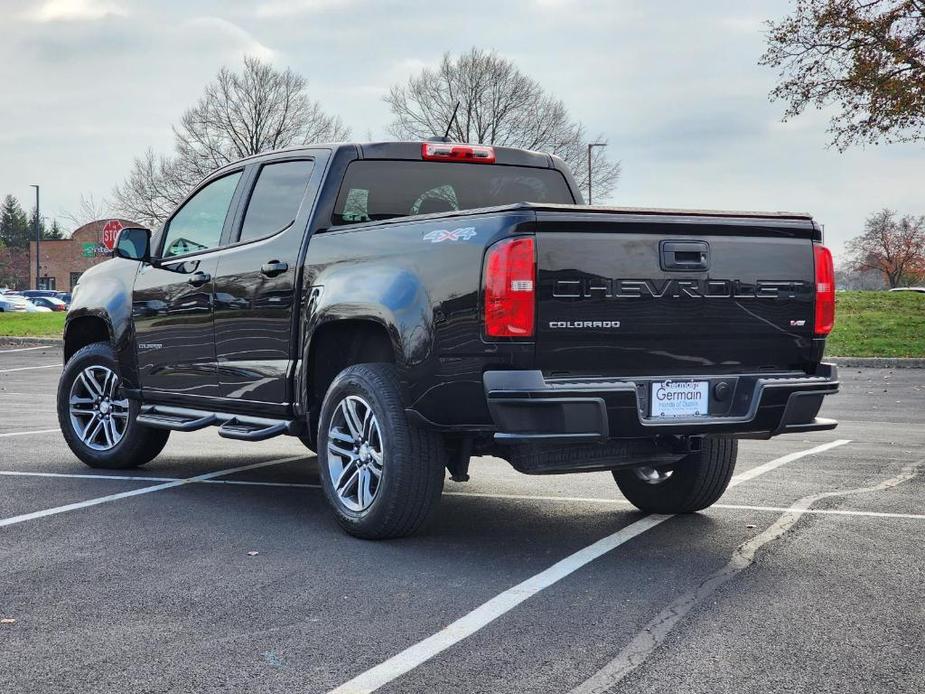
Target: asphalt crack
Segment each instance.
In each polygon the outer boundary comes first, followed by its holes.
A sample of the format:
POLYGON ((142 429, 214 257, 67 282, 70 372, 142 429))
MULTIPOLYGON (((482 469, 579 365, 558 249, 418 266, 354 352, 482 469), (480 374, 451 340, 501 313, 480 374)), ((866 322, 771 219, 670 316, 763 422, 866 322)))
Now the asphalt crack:
POLYGON ((925 457, 905 466, 900 473, 875 485, 840 491, 818 493, 801 498, 789 508, 766 530, 740 545, 734 552, 726 565, 710 575, 694 588, 678 597, 662 610, 620 651, 618 655, 590 678, 572 690, 569 694, 602 694, 611 690, 633 671, 643 664, 688 613, 743 570, 753 564, 757 553, 761 548, 786 534, 813 505, 823 500, 888 490, 913 479, 920 473, 925 463, 925 457))

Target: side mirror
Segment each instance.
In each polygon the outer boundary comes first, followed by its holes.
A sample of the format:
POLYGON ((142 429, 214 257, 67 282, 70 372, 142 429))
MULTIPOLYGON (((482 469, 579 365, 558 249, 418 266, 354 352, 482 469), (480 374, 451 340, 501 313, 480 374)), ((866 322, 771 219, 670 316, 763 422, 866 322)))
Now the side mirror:
POLYGON ((137 227, 128 227, 122 229, 119 233, 113 252, 113 257, 117 257, 132 260, 144 262, 150 262, 150 248, 151 232, 149 229, 137 227))

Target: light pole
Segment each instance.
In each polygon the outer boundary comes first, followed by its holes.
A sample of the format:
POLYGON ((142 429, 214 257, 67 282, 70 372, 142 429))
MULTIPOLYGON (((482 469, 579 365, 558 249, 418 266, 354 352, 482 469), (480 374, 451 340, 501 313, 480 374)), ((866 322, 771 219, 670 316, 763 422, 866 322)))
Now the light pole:
POLYGON ((588 177, 588 205, 592 205, 592 149, 595 147, 606 147, 608 143, 589 143, 587 146, 587 155, 588 177))
POLYGON ((35 188, 35 192, 36 208, 34 224, 35 230, 36 254, 36 279, 35 288, 36 290, 40 289, 40 235, 40 209, 39 204, 40 198, 39 189, 39 185, 32 184, 31 187, 35 188))

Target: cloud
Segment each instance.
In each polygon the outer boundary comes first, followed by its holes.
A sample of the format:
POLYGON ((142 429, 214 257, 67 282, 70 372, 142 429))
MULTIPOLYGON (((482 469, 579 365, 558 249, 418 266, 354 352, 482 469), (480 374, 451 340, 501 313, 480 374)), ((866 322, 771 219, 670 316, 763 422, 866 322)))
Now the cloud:
POLYGON ((343 8, 353 4, 353 0, 271 0, 257 4, 254 14, 260 18, 271 18, 286 17, 303 14, 324 12, 343 8))
POLYGON ((750 34, 763 31, 765 28, 765 19, 754 17, 725 17, 720 20, 720 25, 725 29, 734 33, 739 33, 750 34))
POLYGON ((38 22, 73 22, 94 21, 113 16, 123 16, 127 14, 126 10, 114 2, 107 0, 47 0, 38 7, 31 11, 24 13, 23 17, 28 20, 38 22))
POLYGON ((237 56, 244 55, 254 56, 266 61, 272 62, 277 58, 277 52, 259 41, 251 34, 239 26, 227 20, 216 17, 199 17, 183 22, 182 29, 184 33, 197 35, 197 40, 209 44, 217 42, 223 51, 237 56))
POLYGON ((0 192, 29 200, 28 182, 39 182, 49 214, 78 207, 80 192, 104 196, 125 173, 133 157, 150 146, 168 152, 174 139, 170 128, 224 64, 235 70, 248 53, 303 74, 327 112, 340 115, 360 137, 387 137, 391 114, 382 97, 389 87, 438 62, 445 50, 457 54, 474 46, 498 49, 567 105, 572 116, 609 140, 608 156, 623 160, 624 175, 609 202, 629 205, 787 209, 809 209, 826 227, 828 240, 835 248, 862 229, 865 216, 883 205, 922 215, 923 153, 921 142, 840 152, 827 146, 829 111, 812 109, 783 125, 779 121, 785 105, 767 100, 777 72, 756 64, 766 45, 761 20, 782 18, 788 10, 781 3, 617 0, 480 0, 439 4, 439 11, 428 11, 414 0, 208 0, 0 0, 0 80, 5 86, 0 103, 0 192))

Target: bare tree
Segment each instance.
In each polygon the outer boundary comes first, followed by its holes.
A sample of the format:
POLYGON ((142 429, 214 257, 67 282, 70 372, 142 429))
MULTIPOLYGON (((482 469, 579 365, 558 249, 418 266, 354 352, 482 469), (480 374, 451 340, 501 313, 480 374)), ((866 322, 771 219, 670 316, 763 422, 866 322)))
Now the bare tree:
POLYGON ((116 208, 122 216, 153 228, 159 227, 176 207, 186 196, 199 179, 186 173, 183 164, 178 158, 159 155, 149 148, 142 157, 136 158, 128 177, 113 192, 116 208))
POLYGON ((854 290, 871 291, 882 290, 887 287, 883 274, 875 270, 856 270, 852 267, 836 269, 835 274, 836 288, 843 290, 854 290))
MULTIPOLYGON (((550 152, 559 156, 568 164, 582 189, 587 189, 587 144, 590 140, 584 125, 571 119, 563 102, 545 92, 539 83, 521 72, 513 62, 494 52, 474 48, 456 58, 447 52, 436 69, 426 68, 402 85, 393 85, 385 98, 395 119, 390 126, 391 133, 399 138, 418 139, 445 134, 458 101, 460 109, 447 135, 454 141, 516 147, 550 152)), ((620 163, 609 161, 601 149, 595 149, 592 159, 592 183, 597 195, 604 197, 614 189, 620 174, 620 163)), ((597 136, 594 142, 607 142, 603 136, 597 136)))
POLYGON ((781 82, 771 93, 772 98, 788 102, 784 120, 797 116, 809 106, 821 107, 832 104, 838 106, 829 128, 834 143, 841 151, 853 144, 922 140, 925 136, 925 0, 797 0, 792 14, 778 22, 769 22, 768 48, 761 60, 762 64, 780 69, 781 82))
POLYGON ((196 104, 185 112, 174 129, 175 151, 172 156, 160 155, 151 150, 135 160, 133 168, 127 179, 114 190, 114 200, 117 210, 126 217, 157 227, 202 178, 219 167, 247 156, 295 145, 343 140, 349 136, 349 131, 338 117, 325 114, 318 103, 308 98, 305 78, 289 69, 281 71, 255 57, 245 57, 240 73, 223 66, 214 80, 206 86, 203 95, 196 104))
POLYGON ((71 226, 75 229, 91 222, 107 218, 113 216, 111 213, 112 205, 106 198, 98 199, 92 194, 87 195, 81 194, 78 208, 76 210, 66 211, 62 214, 62 218, 71 226))
POLYGON ((864 233, 849 241, 846 246, 850 256, 850 264, 855 271, 876 271, 881 273, 890 288, 919 281, 925 274, 925 217, 904 216, 898 219, 895 211, 884 208, 867 219, 864 233))

